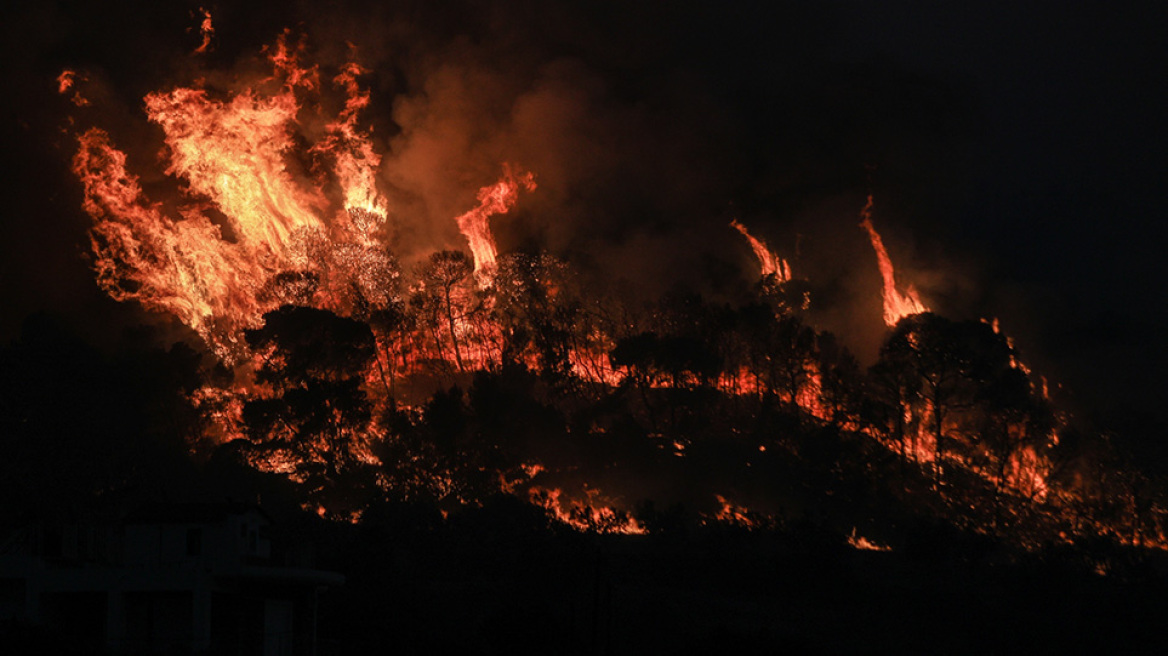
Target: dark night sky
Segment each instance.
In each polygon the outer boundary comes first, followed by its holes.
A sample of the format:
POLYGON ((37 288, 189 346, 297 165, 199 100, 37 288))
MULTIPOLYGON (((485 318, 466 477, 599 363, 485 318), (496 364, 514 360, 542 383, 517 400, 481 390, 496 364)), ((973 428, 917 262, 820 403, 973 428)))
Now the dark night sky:
MULTIPOLYGON (((1165 219, 1168 130, 1165 126, 1168 6, 1163 3, 995 3, 841 2, 713 4, 683 11, 660 2, 605 3, 587 10, 536 2, 469 2, 436 10, 427 3, 211 3, 219 34, 216 49, 201 65, 228 72, 287 27, 303 30, 327 61, 352 40, 370 69, 375 104, 369 118, 387 141, 395 184, 408 186, 419 143, 403 136, 399 99, 410 99, 433 125, 454 125, 470 134, 497 132, 442 155, 484 162, 518 156, 546 180, 544 200, 533 200, 531 225, 544 247, 649 281, 747 275, 749 255, 724 224, 737 215, 786 256, 800 243, 798 266, 823 290, 824 322, 870 354, 873 336, 855 327, 878 322, 877 273, 856 217, 866 192, 876 193, 877 219, 900 271, 918 284, 930 306, 957 317, 998 316, 1037 369, 1070 387, 1081 405, 1114 412, 1128 405, 1160 412, 1168 319, 1159 234, 1165 219), (442 100, 459 99, 465 115, 439 107, 442 100), (635 257, 649 247, 660 257, 635 257)), ((67 65, 90 73, 103 108, 83 119, 119 134, 149 134, 139 100, 146 92, 190 80, 195 4, 47 2, 3 11, 4 210, 0 222, 0 339, 13 339, 24 317, 37 309, 61 313, 98 335, 140 320, 139 313, 101 298, 84 260, 87 219, 67 167, 74 146, 66 124, 71 108, 55 92, 55 76, 67 65)), ((526 239, 515 227, 499 235, 504 247, 526 239)), ((142 174, 152 165, 148 154, 130 166, 142 174)))

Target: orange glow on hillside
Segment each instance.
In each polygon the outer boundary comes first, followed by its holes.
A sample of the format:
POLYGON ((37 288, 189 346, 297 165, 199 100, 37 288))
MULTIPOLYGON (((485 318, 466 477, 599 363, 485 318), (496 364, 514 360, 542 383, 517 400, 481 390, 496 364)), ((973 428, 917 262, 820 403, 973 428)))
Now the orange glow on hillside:
POLYGON ((579 531, 585 532, 610 533, 633 535, 646 534, 646 530, 636 519, 623 512, 601 502, 598 491, 586 488, 586 492, 589 498, 586 502, 571 500, 566 497, 561 489, 534 487, 528 492, 531 502, 547 510, 553 518, 579 531))
POLYGON ((886 552, 884 551, 891 551, 891 547, 873 541, 863 536, 858 535, 854 527, 847 539, 849 545, 858 550, 886 552))
MULTIPOLYGON (((921 392, 918 380, 897 383, 870 418, 856 387, 867 383, 857 362, 828 357, 819 334, 787 305, 748 317, 752 333, 733 324, 709 338, 713 365, 613 364, 617 346, 642 332, 677 330, 666 311, 650 321, 622 308, 613 310, 575 286, 566 262, 523 265, 525 253, 499 255, 490 226, 490 217, 513 210, 522 191, 536 190, 535 175, 504 163, 502 179, 477 191, 477 206, 453 219, 474 257, 453 251, 404 253, 413 269, 400 269, 390 237, 403 206, 392 204, 380 184, 383 155, 363 117, 372 100, 359 81, 369 72, 353 60, 330 72, 322 88, 320 70, 300 64, 301 49, 289 46, 285 35, 267 52, 273 75, 229 91, 208 90, 203 82, 146 95, 146 117, 160 128, 166 176, 137 176, 107 132, 95 127, 81 133, 73 167, 83 189, 83 208, 94 219, 90 234, 96 281, 112 298, 171 315, 198 333, 231 372, 190 395, 206 425, 200 438, 215 444, 255 440, 244 409, 279 398, 281 382, 260 374, 279 357, 249 345, 244 335, 285 306, 323 310, 364 326, 376 354, 354 366, 353 381, 372 418, 332 431, 338 447, 284 421, 262 435, 298 447, 264 451, 248 460, 253 467, 304 483, 306 465, 344 456, 374 467, 404 457, 384 447, 396 438, 392 421, 420 422, 433 390, 475 386, 478 372, 499 372, 517 363, 538 376, 557 366, 555 379, 583 405, 591 392, 628 404, 619 419, 635 425, 643 408, 647 436, 684 462, 703 459, 701 442, 669 433, 690 419, 674 419, 675 399, 718 399, 706 408, 757 417, 774 412, 794 419, 792 433, 827 427, 849 439, 861 435, 936 480, 959 468, 989 484, 988 488, 1039 504, 1063 493, 1048 451, 1058 438, 1051 427, 1030 428, 1009 417, 992 426, 1013 449, 994 453, 973 409, 948 407, 921 392), (803 331, 784 344, 774 328, 791 325, 803 331)), ((535 487, 532 482, 546 467, 533 460, 496 471, 476 464, 498 490, 528 498, 553 518, 580 531, 635 534, 647 531, 618 499, 602 497, 595 488, 535 487)), ((900 292, 888 251, 872 223, 873 198, 869 195, 859 222, 872 241, 882 278, 883 319, 889 326, 928 309, 911 286, 900 292)), ((462 452, 445 455, 440 468, 419 468, 376 483, 389 490, 403 480, 443 501, 474 502, 458 488, 462 452)), ((719 497, 706 522, 761 530, 779 526, 782 520, 719 497)), ((729 224, 747 239, 764 277, 790 282, 791 266, 736 220, 729 224)), ((745 441, 758 462, 802 457, 796 442, 772 441, 745 441)), ((620 422, 602 419, 572 425, 572 437, 637 435, 620 422)), ((57 79, 57 88, 79 104, 81 76, 67 69, 57 79)), ((554 411, 557 386, 531 383, 554 411)), ((849 541, 856 549, 888 549, 853 532, 849 541)), ((1031 372, 1009 349, 1009 374, 1031 372)), ((729 416, 719 439, 740 432, 729 416)), ((210 15, 205 12, 203 47, 210 43, 210 15)))

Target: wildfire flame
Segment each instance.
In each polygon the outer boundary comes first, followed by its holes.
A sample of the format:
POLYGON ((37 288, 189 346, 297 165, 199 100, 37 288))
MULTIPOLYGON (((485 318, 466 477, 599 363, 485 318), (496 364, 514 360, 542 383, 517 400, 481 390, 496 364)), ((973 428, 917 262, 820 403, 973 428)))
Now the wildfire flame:
POLYGON ((58 93, 65 94, 71 89, 74 83, 76 74, 75 72, 69 69, 65 69, 59 74, 57 79, 58 85, 58 93))
MULTIPOLYGON (((342 66, 331 82, 345 95, 342 110, 321 122, 320 140, 299 149, 297 129, 308 97, 320 92, 317 69, 299 64, 299 49, 288 46, 285 34, 268 53, 275 74, 253 87, 225 95, 190 86, 150 94, 144 99, 148 118, 163 130, 168 174, 185 183, 180 198, 165 202, 150 199, 107 133, 94 127, 81 134, 72 167, 82 184, 84 209, 95 219, 90 235, 98 284, 116 300, 134 300, 151 310, 169 313, 199 333, 222 359, 244 371, 250 355, 242 331, 259 326, 265 313, 286 304, 307 305, 352 317, 360 304, 386 310, 401 299, 383 228, 391 219, 390 204, 377 187, 382 159, 360 117, 371 101, 358 82, 367 71, 354 61, 342 66), (292 154, 315 158, 300 171, 292 154)), ((374 402, 398 408, 392 382, 430 365, 457 362, 460 375, 497 366, 502 360, 503 324, 496 313, 510 262, 505 255, 500 262, 488 219, 513 209, 521 190, 536 190, 535 175, 505 165, 502 179, 477 191, 478 206, 454 219, 469 245, 479 287, 499 283, 493 291, 475 293, 465 256, 434 260, 451 266, 410 288, 418 322, 371 329, 380 351, 363 376, 364 391, 385 388, 374 402)), ((763 398, 764 392, 799 411, 800 420, 831 422, 843 430, 866 435, 917 464, 959 466, 1034 502, 1058 496, 1059 483, 1046 480, 1053 468, 1037 439, 998 462, 993 472, 974 456, 939 451, 939 442, 961 437, 960 418, 924 397, 906 398, 893 407, 899 440, 843 411, 830 394, 837 372, 808 353, 789 365, 791 383, 780 391, 755 368, 739 364, 710 382, 696 375, 656 376, 643 384, 650 388, 711 385, 728 395, 763 398)), ((500 476, 499 489, 513 494, 525 486, 530 500, 560 521, 584 532, 643 533, 646 529, 614 500, 585 485, 583 494, 530 485, 545 466, 532 461, 511 477, 500 476)), ((610 360, 622 330, 583 311, 563 354, 565 364, 579 379, 616 388, 634 379, 610 360)), ((246 399, 266 397, 252 370, 225 389, 208 386, 193 394, 219 443, 240 437, 246 399)), ((928 311, 913 287, 898 291, 889 254, 871 222, 873 199, 869 196, 860 216, 878 258, 883 284, 884 322, 893 327, 904 317, 928 311)), ((719 508, 709 521, 753 529, 777 526, 779 520, 716 495, 719 508)), ((729 224, 746 238, 759 262, 762 276, 791 281, 791 267, 736 220, 729 224)), ((370 465, 378 460, 370 445, 391 431, 374 423, 358 429, 354 456, 370 465)), ((255 466, 298 477, 298 453, 272 453, 255 466)), ((66 69, 57 79, 58 90, 84 105, 76 85, 85 79, 66 69)), ((430 489, 454 488, 455 473, 431 474, 430 489)), ((853 532, 848 541, 857 549, 889 549, 853 532)), ((1028 376, 1030 370, 1012 354, 1013 341, 1004 337, 1011 350, 1009 365, 1028 376)), ((211 40, 210 14, 204 10, 202 52, 211 40)), ((541 362, 528 351, 514 356, 536 369, 541 362)), ((688 442, 673 439, 673 454, 684 455, 688 442)), ((543 304, 559 293, 550 283, 543 304)))
POLYGON ((363 91, 357 81, 360 75, 369 72, 354 61, 346 64, 334 79, 335 83, 346 91, 346 104, 335 121, 327 125, 328 137, 314 148, 315 151, 331 155, 335 163, 334 169, 344 197, 344 205, 350 213, 361 212, 372 218, 375 222, 384 221, 388 214, 388 204, 377 190, 376 175, 382 158, 374 149, 368 134, 364 133, 357 124, 360 112, 370 104, 370 97, 368 91, 363 91))
POLYGON ((76 89, 76 84, 79 79, 84 80, 84 77, 80 76, 74 71, 70 69, 65 69, 57 76, 58 93, 64 95, 72 90, 73 94, 70 100, 75 106, 82 107, 88 105, 89 101, 79 93, 81 92, 76 89))
POLYGON ((552 488, 532 487, 529 492, 531 502, 544 508, 555 519, 579 531, 585 532, 612 533, 631 535, 646 534, 646 529, 637 520, 626 513, 602 502, 596 489, 586 488, 587 502, 568 500, 561 488, 552 488))
POLYGON ((706 521, 746 529, 758 529, 773 526, 775 522, 774 518, 733 502, 721 495, 714 495, 720 507, 715 514, 707 517, 706 521))
POLYGON ((847 541, 850 546, 858 550, 886 552, 891 551, 891 547, 878 543, 858 534, 854 527, 847 539, 847 541))
POLYGON ((104 131, 94 128, 80 136, 80 145, 73 167, 84 187, 84 207, 95 220, 91 235, 98 284, 117 300, 137 300, 150 309, 169 312, 206 337, 216 317, 232 316, 243 307, 246 314, 254 313, 252 297, 246 290, 263 270, 248 257, 244 246, 222 241, 219 228, 202 215, 192 214, 184 221, 174 221, 164 216, 159 206, 146 200, 135 176, 125 170, 125 154, 113 147, 104 131))
MULTIPOLYGON (((289 168, 300 114, 308 108, 300 98, 319 93, 318 70, 300 64, 301 47, 290 46, 285 32, 268 52, 274 76, 235 93, 217 94, 199 87, 179 87, 145 96, 147 117, 162 128, 166 147, 167 173, 185 182, 181 199, 165 204, 147 198, 135 176, 127 171, 127 157, 102 129, 93 128, 80 135, 73 168, 84 187, 84 208, 96 220, 91 235, 98 284, 117 300, 135 300, 151 310, 168 312, 198 332, 221 357, 230 361, 239 355, 242 329, 257 326, 263 313, 288 302, 307 302, 346 315, 351 308, 346 296, 355 287, 366 300, 388 301, 393 275, 381 232, 389 217, 389 204, 376 186, 382 157, 374 148, 370 132, 359 125, 359 116, 371 100, 357 81, 367 71, 354 61, 342 66, 332 82, 346 95, 344 105, 334 119, 324 122, 324 136, 306 150, 315 159, 314 176, 289 168), (306 281, 294 299, 272 288, 272 282, 294 274, 306 281), (334 209, 329 184, 339 187, 342 209, 334 209)), ((478 191, 479 207, 456 219, 471 245, 477 272, 493 268, 496 252, 487 221, 491 215, 510 211, 520 189, 534 190, 534 174, 505 168, 504 179, 478 191)), ((57 82, 62 93, 75 89, 76 73, 64 71, 57 82)))
POLYGON ((479 203, 478 207, 456 218, 460 230, 467 240, 473 256, 475 273, 480 276, 486 275, 496 267, 497 248, 489 227, 489 216, 508 212, 517 201, 520 188, 530 192, 535 190, 536 186, 533 174, 529 172, 517 174, 509 166, 505 166, 504 178, 494 184, 480 189, 477 196, 479 203))
POLYGON ((301 230, 321 230, 325 226, 316 212, 327 204, 321 194, 298 185, 286 168, 284 156, 292 147, 289 125, 295 118, 298 106, 291 88, 266 99, 248 90, 228 102, 215 101, 203 90, 180 88, 164 94, 152 94, 146 97, 147 116, 163 128, 170 153, 170 172, 186 179, 193 194, 208 197, 228 217, 240 243, 264 255, 287 261, 293 250, 292 235, 301 230))
POLYGON ((744 225, 736 220, 732 220, 730 226, 740 232, 748 241, 760 264, 761 273, 763 277, 774 275, 778 282, 788 282, 791 278, 791 271, 787 262, 769 250, 765 242, 752 236, 744 225))
POLYGON ((210 12, 201 6, 198 11, 202 16, 199 27, 202 38, 202 42, 194 51, 195 54, 201 54, 207 52, 211 44, 211 40, 214 34, 214 29, 210 12))
POLYGON ((922 303, 916 290, 910 284, 903 295, 896 287, 894 270, 891 260, 880 236, 876 231, 871 220, 873 198, 870 194, 861 213, 862 219, 860 226, 867 231, 877 256, 883 283, 883 291, 884 321, 890 327, 894 327, 902 318, 929 311, 927 307, 922 303))

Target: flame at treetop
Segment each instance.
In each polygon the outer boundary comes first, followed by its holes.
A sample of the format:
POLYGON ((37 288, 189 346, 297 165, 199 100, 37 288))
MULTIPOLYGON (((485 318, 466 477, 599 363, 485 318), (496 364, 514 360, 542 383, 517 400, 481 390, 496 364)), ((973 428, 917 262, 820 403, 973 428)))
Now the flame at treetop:
POLYGON ((192 193, 210 198, 229 220, 240 242, 261 257, 269 255, 284 261, 292 256, 292 234, 302 230, 323 230, 324 224, 318 215, 327 203, 320 191, 299 186, 285 166, 285 156, 292 146, 289 125, 299 109, 291 87, 267 99, 247 90, 227 103, 211 99, 206 91, 179 87, 169 93, 147 95, 146 105, 149 118, 163 127, 170 152, 170 172, 187 179, 192 193))
POLYGON ((910 284, 903 295, 896 287, 894 270, 891 260, 880 236, 876 231, 871 220, 871 213, 873 205, 873 196, 869 195, 866 203, 861 212, 862 219, 860 226, 867 231, 877 256, 883 284, 883 314, 885 323, 890 327, 894 327, 902 318, 929 311, 927 307, 922 303, 915 288, 910 284))
POLYGON ((533 192, 536 187, 533 174, 529 172, 515 174, 508 165, 505 169, 504 178, 492 186, 485 187, 478 192, 479 206, 463 215, 458 216, 456 220, 460 230, 466 238, 472 252, 476 274, 483 275, 496 267, 497 248, 489 227, 489 216, 506 213, 512 208, 517 200, 520 188, 533 192))
POLYGON ((788 282, 791 278, 791 271, 787 261, 770 251, 765 242, 752 236, 744 225, 736 220, 732 220, 730 226, 740 232, 748 241, 755 255, 759 261, 762 277, 773 275, 776 276, 778 282, 788 282))
POLYGON ((382 158, 374 149, 369 136, 360 129, 357 123, 361 111, 369 105, 370 97, 368 91, 363 91, 358 83, 358 77, 369 72, 354 61, 343 65, 341 72, 334 78, 334 82, 345 90, 347 98, 343 109, 335 120, 327 125, 328 137, 314 147, 314 151, 331 155, 335 163, 334 170, 344 197, 344 206, 351 213, 362 212, 375 219, 384 220, 388 214, 388 202, 377 192, 376 175, 382 158))
MULTIPOLYGON (((376 186, 381 157, 375 150, 370 133, 359 125, 359 115, 371 100, 357 80, 366 70, 353 61, 343 65, 333 80, 347 98, 336 118, 324 121, 324 137, 307 149, 310 173, 289 168, 295 154, 300 154, 296 132, 303 112, 322 111, 302 101, 320 95, 319 71, 300 63, 302 48, 288 45, 286 32, 267 53, 275 74, 240 92, 221 94, 197 87, 181 87, 145 96, 147 117, 162 128, 166 145, 167 173, 187 183, 179 200, 165 204, 147 199, 136 177, 126 169, 126 155, 115 147, 106 131, 94 127, 80 135, 73 167, 84 188, 84 207, 95 221, 91 236, 98 283, 117 300, 136 300, 149 309, 170 313, 198 332, 220 356, 232 361, 240 354, 240 330, 258 325, 263 313, 295 299, 347 315, 352 308, 351 289, 356 289, 365 301, 389 299, 395 277, 381 231, 389 216, 389 204, 376 186), (340 188, 341 209, 336 209, 328 189, 340 188), (304 284, 291 291, 288 276, 297 276, 304 284)), ((486 217, 511 210, 519 188, 535 189, 533 173, 514 174, 508 165, 503 180, 479 191, 480 206, 457 220, 468 233, 478 268, 494 262, 495 252, 486 217)), ((58 80, 62 94, 74 88, 76 74, 66 70, 58 80)))
POLYGON ((558 521, 576 530, 584 532, 613 533, 631 535, 646 534, 646 529, 634 517, 605 503, 597 490, 585 487, 584 491, 585 501, 567 499, 560 488, 546 488, 535 486, 528 490, 530 502, 543 508, 558 521))

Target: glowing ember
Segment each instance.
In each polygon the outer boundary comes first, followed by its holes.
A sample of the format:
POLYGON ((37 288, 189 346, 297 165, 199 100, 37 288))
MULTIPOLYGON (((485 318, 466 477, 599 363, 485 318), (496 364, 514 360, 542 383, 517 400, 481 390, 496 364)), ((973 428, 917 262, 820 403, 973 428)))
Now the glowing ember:
POLYGON ((877 256, 883 283, 884 322, 890 327, 895 326, 902 318, 929 311, 927 307, 922 303, 915 289, 910 284, 903 295, 896 287, 893 265, 881 238, 871 222, 871 212, 873 205, 873 198, 870 194, 861 213, 862 219, 860 224, 868 233, 877 256))
POLYGON ((489 216, 508 212, 516 203, 520 187, 531 192, 537 187, 532 173, 515 174, 509 166, 505 166, 504 178, 494 184, 480 189, 477 196, 479 203, 478 207, 456 218, 460 230, 467 239, 473 255, 475 273, 481 276, 493 271, 496 265, 497 250, 489 225, 489 216))
POLYGON ((608 505, 603 505, 597 490, 586 488, 587 502, 568 500, 559 488, 548 489, 534 486, 529 492, 530 500, 536 505, 543 507, 557 520, 577 530, 584 532, 609 533, 638 535, 647 533, 646 529, 633 517, 608 505))
POLYGON ((774 275, 779 283, 791 280, 791 271, 787 262, 769 250, 765 242, 754 237, 748 232, 745 226, 734 219, 729 225, 741 233, 748 241, 760 264, 762 277, 774 275))
MULTIPOLYGON (((998 318, 994 318, 991 322, 983 318, 982 322, 990 325, 995 334, 1002 335, 1011 351, 1010 358, 1010 366, 1027 374, 1031 373, 1029 367, 1017 359, 1014 353, 1014 342, 1012 337, 1003 333, 1000 326, 1000 322, 998 318)), ((1042 383, 1044 390, 1043 395, 1046 396, 1045 387, 1045 378, 1042 383)))
POLYGON ((863 536, 858 536, 854 527, 847 539, 849 545, 858 550, 875 551, 891 551, 891 547, 877 543, 863 536))
POLYGON ((734 503, 721 495, 714 495, 719 504, 719 509, 712 517, 708 517, 707 523, 711 522, 748 529, 764 529, 774 526, 774 518, 734 503))

